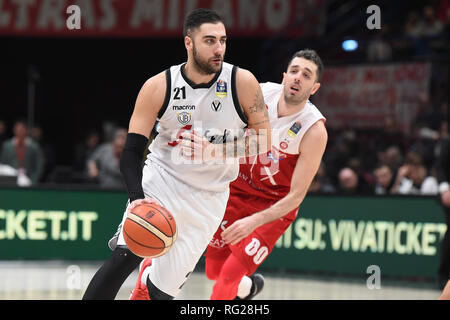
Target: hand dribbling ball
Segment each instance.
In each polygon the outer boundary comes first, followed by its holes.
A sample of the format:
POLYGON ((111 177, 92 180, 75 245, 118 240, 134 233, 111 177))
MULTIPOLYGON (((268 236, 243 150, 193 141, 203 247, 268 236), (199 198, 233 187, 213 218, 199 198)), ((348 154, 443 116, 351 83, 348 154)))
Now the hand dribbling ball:
POLYGON ((167 253, 175 242, 177 237, 177 229, 174 217, 167 209, 155 203, 150 204, 142 204, 137 206, 129 211, 123 227, 123 234, 127 247, 136 255, 145 258, 155 258, 167 253))

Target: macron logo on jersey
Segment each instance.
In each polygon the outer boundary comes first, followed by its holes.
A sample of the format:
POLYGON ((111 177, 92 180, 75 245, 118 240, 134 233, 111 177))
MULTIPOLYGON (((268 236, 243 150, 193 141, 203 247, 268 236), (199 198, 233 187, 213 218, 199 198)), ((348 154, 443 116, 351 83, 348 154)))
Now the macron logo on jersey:
POLYGON ((180 111, 187 110, 195 110, 196 108, 196 106, 194 105, 181 105, 183 106, 174 105, 172 108, 172 110, 180 111))

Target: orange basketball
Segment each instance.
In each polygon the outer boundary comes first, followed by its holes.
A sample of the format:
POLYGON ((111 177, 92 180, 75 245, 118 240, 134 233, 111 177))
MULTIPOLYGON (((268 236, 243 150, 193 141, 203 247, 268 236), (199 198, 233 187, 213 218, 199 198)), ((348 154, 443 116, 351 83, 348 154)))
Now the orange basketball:
POLYGON ((176 240, 177 236, 177 230, 175 220, 171 213, 167 209, 157 204, 153 203, 151 204, 143 204, 136 207, 129 211, 123 227, 123 235, 128 248, 136 255, 145 258, 154 258, 163 255, 169 250, 176 240))

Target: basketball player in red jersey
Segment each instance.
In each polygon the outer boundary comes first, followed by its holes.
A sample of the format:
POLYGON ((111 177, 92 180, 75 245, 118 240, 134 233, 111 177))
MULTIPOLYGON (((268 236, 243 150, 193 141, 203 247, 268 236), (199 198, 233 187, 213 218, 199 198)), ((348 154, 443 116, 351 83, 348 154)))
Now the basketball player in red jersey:
POLYGON ((230 196, 223 222, 208 247, 206 255, 206 274, 209 279, 216 281, 211 298, 225 300, 237 298, 251 299, 261 290, 264 282, 262 276, 256 274, 251 276, 271 252, 278 239, 295 219, 299 208, 320 165, 327 141, 327 132, 325 126, 325 119, 315 106, 308 100, 320 87, 319 79, 323 71, 323 65, 319 56, 312 50, 303 50, 294 54, 283 77, 283 85, 268 83, 262 85, 263 94, 269 110, 269 116, 273 132, 272 137, 272 149, 268 154, 268 163, 259 163, 249 158, 247 162, 241 165, 239 176, 230 186, 230 196))
MULTIPOLYGON (((272 131, 272 150, 268 152, 266 161, 252 157, 247 158, 245 163, 241 164, 238 178, 230 184, 230 196, 222 223, 208 246, 206 256, 206 274, 209 279, 216 281, 211 298, 225 300, 237 298, 250 299, 260 292, 264 283, 262 276, 253 273, 269 255, 278 239, 295 219, 300 205, 306 195, 308 188, 319 167, 327 142, 327 132, 324 124, 325 119, 315 106, 307 99, 320 88, 319 80, 323 70, 323 65, 319 56, 312 50, 303 50, 294 54, 283 77, 283 84, 267 83, 261 85, 265 101, 268 108, 272 131)), ((134 291, 136 298, 138 292, 143 289, 139 278, 134 291)), ((151 263, 149 259, 144 259, 144 264, 151 263)))
POLYGON ((319 56, 312 50, 301 50, 293 56, 283 77, 283 85, 268 83, 262 85, 265 101, 268 106, 272 131, 272 150, 268 153, 269 163, 255 163, 251 158, 245 164, 241 164, 239 176, 230 186, 230 196, 222 225, 216 233, 207 250, 206 257, 206 274, 209 279, 216 281, 212 291, 211 299, 227 300, 236 298, 251 299, 261 290, 264 282, 262 276, 258 275, 251 276, 271 252, 278 239, 295 219, 299 208, 320 165, 327 141, 327 132, 325 126, 325 119, 315 106, 307 99, 321 87, 319 81, 324 68, 319 56))

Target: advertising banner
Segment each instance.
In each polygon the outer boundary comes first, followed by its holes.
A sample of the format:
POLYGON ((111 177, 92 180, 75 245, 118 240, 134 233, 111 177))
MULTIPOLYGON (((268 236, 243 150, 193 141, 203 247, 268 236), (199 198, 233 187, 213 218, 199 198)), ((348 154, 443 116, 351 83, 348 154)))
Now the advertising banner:
POLYGON ((228 1, 218 0, 39 0, 18 1, 10 0, 0 0, 0 35, 47 36, 60 36, 64 37, 77 36, 110 37, 182 37, 184 16, 192 10, 198 8, 207 8, 212 9, 219 13, 225 21, 228 34, 238 37, 256 36, 265 37, 282 33, 284 37, 295 37, 309 35, 317 35, 324 24, 324 0, 301 1, 291 0, 232 0, 228 1))
POLYGON ((127 196, 125 192, 97 191, 56 190, 20 189, 12 190, 0 189, 0 260, 17 259, 44 260, 50 259, 73 260, 103 260, 111 253, 106 243, 114 234, 122 218, 127 201, 127 196))
POLYGON ((418 277, 435 278, 437 274, 441 241, 446 231, 443 212, 435 197, 339 197, 335 196, 321 197, 310 196, 305 199, 296 220, 278 242, 276 248, 264 263, 265 267, 280 269, 344 274, 365 275, 370 266, 377 266, 383 275, 398 277, 418 277))
MULTIPOLYGON (((261 265, 263 269, 309 272, 322 272, 339 274, 364 275, 369 266, 378 266, 382 274, 392 276, 436 278, 439 258, 440 243, 446 231, 444 214, 435 197, 365 197, 311 196, 307 196, 299 211, 298 217, 278 242, 273 251, 261 265)), ((0 260, 104 260, 111 254, 106 242, 114 235, 122 218, 127 200, 126 192, 68 190, 0 189, 0 260)), ((251 250, 257 259, 259 250, 265 251, 262 244, 260 249, 251 250)))

